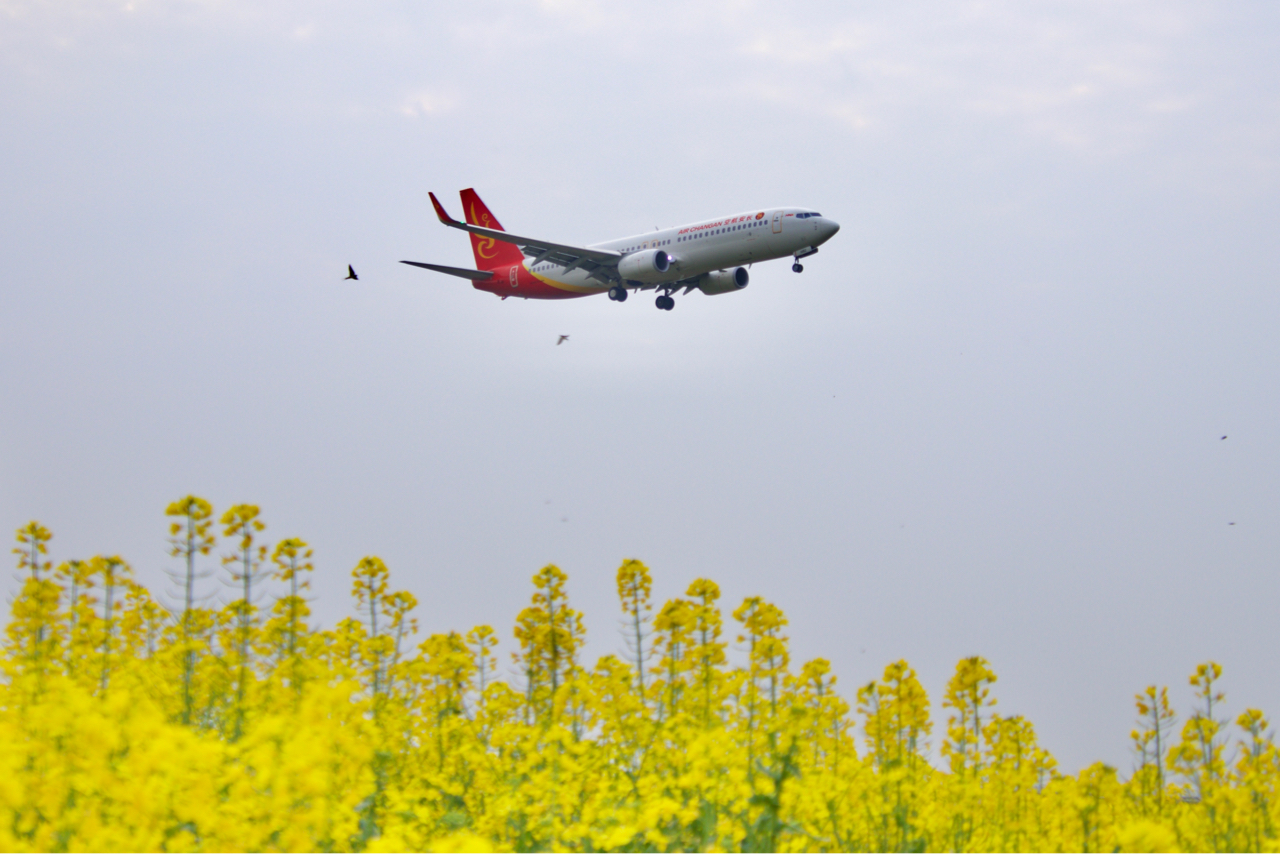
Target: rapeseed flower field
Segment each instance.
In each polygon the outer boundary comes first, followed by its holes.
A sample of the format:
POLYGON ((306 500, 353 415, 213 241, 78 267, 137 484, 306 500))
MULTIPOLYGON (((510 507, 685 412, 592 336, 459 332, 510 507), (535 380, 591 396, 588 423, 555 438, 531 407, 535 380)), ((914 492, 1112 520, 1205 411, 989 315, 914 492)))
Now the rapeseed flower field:
POLYGON ((218 518, 207 501, 191 496, 169 506, 170 541, 185 599, 169 608, 158 604, 117 555, 52 563, 49 531, 34 521, 17 531, 20 583, 7 627, 0 687, 0 850, 190 850, 1047 851, 1277 850, 1279 759, 1264 713, 1248 709, 1233 723, 1220 719, 1222 670, 1214 663, 1201 664, 1190 678, 1198 703, 1179 718, 1163 687, 1149 686, 1135 696, 1134 765, 1123 772, 1099 763, 1073 775, 1061 773, 1027 719, 998 712, 995 674, 980 656, 961 659, 940 703, 946 721, 932 721, 928 696, 907 661, 890 662, 880 678, 842 697, 827 661, 792 662, 783 611, 761 598, 747 598, 726 617, 715 582, 697 578, 682 597, 656 606, 646 565, 626 559, 616 574, 627 653, 588 664, 580 659, 586 629, 563 572, 551 565, 534 574, 530 603, 515 619, 512 662, 498 662, 493 627, 419 635, 413 595, 395 589, 384 561, 366 556, 352 571, 353 616, 326 630, 309 623, 310 549, 298 538, 267 545, 258 507, 237 504, 218 518), (238 595, 226 606, 208 607, 197 589, 220 536, 227 551, 222 570, 238 595))

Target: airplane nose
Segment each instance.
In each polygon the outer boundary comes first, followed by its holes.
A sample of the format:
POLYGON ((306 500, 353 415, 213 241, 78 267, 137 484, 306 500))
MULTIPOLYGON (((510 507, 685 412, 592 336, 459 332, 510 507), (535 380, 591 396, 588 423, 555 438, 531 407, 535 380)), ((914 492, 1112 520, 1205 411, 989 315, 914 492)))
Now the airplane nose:
POLYGON ((828 240, 840 230, 840 225, 834 221, 823 218, 821 225, 822 242, 828 240))

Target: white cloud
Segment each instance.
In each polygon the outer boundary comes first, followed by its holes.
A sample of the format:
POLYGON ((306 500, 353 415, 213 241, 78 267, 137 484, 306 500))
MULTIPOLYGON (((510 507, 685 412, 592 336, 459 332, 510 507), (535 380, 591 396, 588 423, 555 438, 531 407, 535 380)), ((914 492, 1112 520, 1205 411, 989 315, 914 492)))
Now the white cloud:
POLYGON ((927 16, 911 5, 869 10, 858 8, 822 17, 821 28, 759 16, 738 33, 736 53, 764 60, 772 85, 755 89, 760 102, 792 104, 799 111, 828 116, 855 133, 873 125, 890 129, 910 124, 922 115, 946 116, 1038 138, 1079 154, 1105 157, 1140 149, 1161 133, 1167 115, 1197 108, 1185 71, 1185 43, 1197 33, 1190 12, 1139 2, 1126 4, 1083 4, 1070 10, 1010 3, 987 3, 948 8, 931 7, 927 16))
POLYGON ((418 118, 436 116, 451 112, 456 106, 459 100, 453 95, 436 91, 426 90, 420 90, 406 96, 399 107, 399 112, 407 117, 418 118))

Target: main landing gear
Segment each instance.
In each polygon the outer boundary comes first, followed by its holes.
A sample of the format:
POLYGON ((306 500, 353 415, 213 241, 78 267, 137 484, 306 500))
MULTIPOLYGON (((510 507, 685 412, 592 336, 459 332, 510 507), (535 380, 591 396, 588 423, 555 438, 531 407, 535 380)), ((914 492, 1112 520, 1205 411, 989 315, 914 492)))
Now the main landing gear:
POLYGON ((661 295, 656 300, 655 304, 658 309, 669 311, 674 308, 674 299, 669 295, 661 295))
POLYGON ((612 300, 620 302, 626 301, 628 297, 628 293, 627 289, 621 286, 612 286, 608 292, 608 296, 612 300))
POLYGON ((798 273, 803 272, 803 265, 796 261, 792 267, 793 272, 798 273))

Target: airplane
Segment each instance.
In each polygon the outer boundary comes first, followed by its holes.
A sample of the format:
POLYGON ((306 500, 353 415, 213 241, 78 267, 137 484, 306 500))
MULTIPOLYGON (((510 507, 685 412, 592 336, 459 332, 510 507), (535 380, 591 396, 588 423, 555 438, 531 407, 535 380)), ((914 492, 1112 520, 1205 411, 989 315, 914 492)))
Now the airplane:
POLYGON ((717 295, 739 291, 748 285, 750 264, 792 255, 794 273, 804 271, 800 260, 811 256, 840 229, 837 223, 810 209, 785 207, 748 211, 583 247, 519 236, 506 232, 472 188, 460 191, 466 223, 451 218, 432 192, 428 194, 437 216, 444 225, 469 232, 477 270, 411 261, 401 263, 471 280, 476 289, 496 294, 504 300, 513 296, 528 299, 557 299, 581 297, 606 292, 613 301, 625 302, 630 291, 657 290, 656 307, 669 311, 674 308, 673 292, 717 295))

